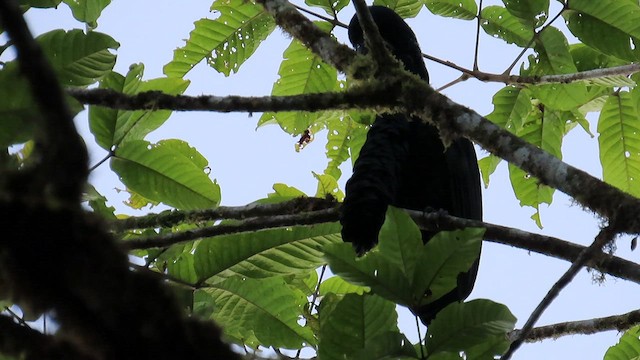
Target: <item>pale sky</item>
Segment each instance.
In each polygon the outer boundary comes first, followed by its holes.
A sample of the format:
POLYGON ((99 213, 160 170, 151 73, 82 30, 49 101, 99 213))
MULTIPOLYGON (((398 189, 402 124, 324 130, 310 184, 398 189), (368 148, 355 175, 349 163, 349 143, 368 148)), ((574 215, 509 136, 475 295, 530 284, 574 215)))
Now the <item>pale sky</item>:
MULTIPOLYGON (((315 141, 300 153, 293 151, 296 140, 273 125, 255 130, 260 114, 225 114, 205 112, 175 113, 166 124, 147 138, 152 141, 168 138, 181 138, 200 151, 210 161, 211 175, 222 187, 222 205, 243 205, 267 195, 274 183, 284 183, 314 195, 317 182, 310 172, 321 173, 327 164, 325 153, 326 131, 315 135, 315 141)), ((193 27, 193 22, 203 17, 216 18, 209 10, 210 2, 157 0, 152 2, 133 0, 113 2, 103 13, 97 30, 109 34, 120 42, 116 71, 124 74, 132 63, 145 63, 145 80, 162 76, 162 66, 172 59, 174 49, 183 45, 193 27)), ((486 298, 505 304, 518 319, 517 328, 521 327, 551 286, 569 268, 569 263, 522 250, 484 242, 477 283, 469 299, 486 298)), ((541 206, 543 229, 538 229, 530 217, 534 211, 530 208, 521 208, 514 198, 504 162, 493 175, 489 188, 483 191, 485 221, 557 237, 584 245, 591 243, 598 230, 599 221, 570 202, 570 198, 556 191, 551 207, 541 206)), ((639 290, 636 284, 608 276, 605 284, 594 284, 586 270, 582 270, 576 278, 560 295, 543 315, 538 325, 620 314, 636 309, 639 290)), ((283 53, 291 39, 277 28, 239 72, 227 78, 202 64, 187 75, 192 82, 186 94, 239 95, 266 95, 270 93, 283 53)), ((424 9, 418 18, 408 20, 426 53, 468 68, 472 67, 476 22, 438 18, 424 9)), ((533 344, 524 344, 513 358, 522 360, 566 358, 601 359, 609 346, 616 344, 620 334, 611 331, 597 335, 564 337, 533 344)), ((563 149, 565 161, 601 178, 596 140, 577 127, 565 139, 563 149)), ((504 85, 470 80, 445 90, 445 95, 483 115, 492 112, 491 96, 504 85)), ((480 49, 480 70, 501 73, 513 60, 520 49, 483 34, 480 49)), ((84 28, 83 24, 76 22, 65 5, 60 5, 58 10, 31 10, 28 17, 33 32, 40 33, 56 28, 84 28)), ((127 197, 114 189, 123 188, 106 163, 91 175, 91 181, 119 212, 142 216, 147 210, 136 212, 121 204, 127 197)), ((432 86, 438 87, 456 78, 459 73, 427 60, 432 86)), ((86 111, 77 116, 78 127, 87 138, 93 165, 107 153, 95 145, 88 131, 86 111)), ((638 262, 638 254, 629 251, 629 237, 619 238, 617 255, 638 262)), ((414 318, 401 311, 400 328, 415 342, 414 318)), ((349 161, 343 167, 342 186, 351 174, 349 161)), ((341 41, 347 42, 345 29, 334 32, 341 41)), ((353 13, 351 9, 339 19, 346 24, 353 13)), ((596 117, 592 116, 591 131, 596 134, 596 117)), ((486 157, 486 152, 478 148, 478 158, 486 157)), ((489 6, 497 1, 484 1, 489 6)))

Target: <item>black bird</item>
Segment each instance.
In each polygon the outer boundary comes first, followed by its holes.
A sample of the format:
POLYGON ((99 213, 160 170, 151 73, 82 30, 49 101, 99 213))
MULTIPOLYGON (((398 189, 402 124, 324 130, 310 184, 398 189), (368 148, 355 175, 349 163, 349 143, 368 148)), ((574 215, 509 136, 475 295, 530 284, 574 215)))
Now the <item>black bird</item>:
MULTIPOLYGON (((482 219, 481 183, 475 150, 471 142, 464 138, 457 138, 445 149, 436 127, 424 123, 418 118, 409 118, 404 114, 378 115, 368 134, 366 141, 354 165, 353 174, 346 184, 346 195, 341 211, 342 237, 344 241, 351 242, 360 256, 377 244, 379 231, 383 223, 388 205, 420 211, 441 209, 455 216, 478 220, 482 219)), ((369 9, 383 39, 394 56, 403 63, 405 69, 421 77, 424 81, 429 82, 429 76, 415 34, 402 18, 391 9, 381 6, 371 6, 369 9)), ((480 253, 468 272, 459 274, 456 288, 433 302, 418 309, 411 309, 428 325, 438 312, 451 303, 464 300, 472 291, 478 269, 480 253)), ((357 16, 353 16, 348 31, 350 41, 356 50, 366 54, 365 40, 357 16)), ((428 242, 436 232, 422 231, 423 243, 428 242)))

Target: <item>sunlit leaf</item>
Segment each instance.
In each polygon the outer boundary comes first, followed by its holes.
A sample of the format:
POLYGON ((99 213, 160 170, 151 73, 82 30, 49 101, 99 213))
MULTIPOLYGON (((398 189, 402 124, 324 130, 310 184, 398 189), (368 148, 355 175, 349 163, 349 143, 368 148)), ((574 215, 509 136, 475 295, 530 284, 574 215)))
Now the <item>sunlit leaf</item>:
POLYGON ((472 0, 425 0, 425 6, 433 13, 440 16, 449 17, 466 20, 473 20, 477 16, 478 10, 476 1, 472 0))
POLYGON ((510 44, 514 43, 519 46, 523 47, 529 45, 534 33, 532 25, 523 21, 512 14, 502 7, 493 5, 485 7, 481 11, 481 25, 485 32, 492 36, 500 38, 510 44))
POLYGON ((603 177, 605 181, 635 196, 640 196, 640 125, 638 121, 639 115, 637 106, 638 97, 635 92, 631 93, 623 91, 614 96, 610 96, 603 107, 598 120, 598 140, 600 147, 600 159, 603 170, 603 177))
POLYGON ((154 144, 141 140, 134 140, 123 143, 116 151, 115 155, 111 160, 111 167, 119 176, 122 182, 130 189, 150 199, 161 202, 179 209, 196 209, 216 207, 219 203, 221 197, 219 185, 211 180, 205 170, 207 162, 196 150, 179 140, 164 140, 154 144))
POLYGON ((220 13, 219 17, 214 20, 208 19, 201 19, 195 22, 194 29, 190 34, 185 46, 175 50, 173 60, 164 66, 164 73, 170 77, 182 77, 205 58, 209 65, 227 76, 233 72, 237 72, 242 64, 252 55, 261 43, 275 29, 275 23, 272 16, 265 11, 262 6, 249 1, 239 0, 216 0, 210 9, 220 13))
MULTIPOLYGON (((337 69, 325 63, 297 40, 294 39, 284 53, 282 62, 278 73, 280 77, 273 85, 271 96, 281 96, 325 92, 337 90, 338 86, 337 77, 337 69)), ((284 131, 293 135, 298 135, 313 125, 319 118, 319 113, 305 112, 267 112, 262 115, 257 125, 278 124, 284 131)))

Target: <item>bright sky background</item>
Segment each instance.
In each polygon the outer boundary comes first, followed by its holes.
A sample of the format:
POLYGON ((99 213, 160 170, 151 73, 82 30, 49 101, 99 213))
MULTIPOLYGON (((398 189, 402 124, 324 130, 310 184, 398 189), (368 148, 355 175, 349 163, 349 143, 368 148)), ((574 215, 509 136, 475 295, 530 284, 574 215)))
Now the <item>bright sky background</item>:
MULTIPOLYGON (((326 131, 316 134, 315 141, 300 153, 293 151, 296 140, 273 125, 255 130, 259 115, 187 112, 175 113, 164 126, 149 136, 150 141, 171 138, 183 139, 200 151, 210 161, 211 175, 222 186, 222 205, 243 205, 267 195, 274 183, 282 183, 299 188, 311 196, 316 192, 316 181, 310 172, 321 173, 327 164, 325 153, 326 131)), ((145 66, 145 80, 162 76, 162 66, 172 59, 174 49, 183 45, 193 27, 193 22, 203 17, 215 18, 208 1, 113 1, 103 14, 97 30, 108 34, 120 42, 116 71, 125 74, 130 64, 143 62, 145 66)), ((517 249, 485 242, 477 282, 469 299, 488 298, 507 305, 518 319, 517 328, 521 327, 547 291, 570 265, 566 262, 517 249)), ((492 177, 490 187, 484 190, 484 221, 550 235, 585 245, 590 244, 598 230, 599 220, 576 206, 562 193, 556 192, 553 205, 541 209, 544 230, 538 229, 531 219, 533 208, 520 208, 508 180, 507 165, 502 163, 492 177)), ((636 284, 608 276, 605 284, 594 284, 590 273, 583 269, 576 278, 542 316, 539 325, 620 314, 636 309, 639 290, 636 284)), ((186 94, 239 95, 268 95, 276 78, 283 52, 291 38, 277 28, 238 73, 227 78, 205 65, 200 65, 186 76, 193 81, 186 94)), ((407 21, 417 35, 424 52, 467 68, 472 68, 476 22, 440 18, 424 9, 419 17, 407 21)), ((609 346, 616 344, 620 334, 612 331, 596 335, 564 337, 535 344, 524 344, 514 359, 601 359, 609 346)), ((581 129, 576 127, 566 138, 563 147, 564 161, 601 178, 596 137, 592 138, 581 129)), ((491 96, 504 85, 469 80, 444 91, 445 95, 483 115, 492 112, 491 96)), ((520 49, 486 35, 480 35, 479 67, 483 71, 501 73, 513 60, 520 49)), ((75 21, 64 4, 57 10, 29 10, 29 24, 36 34, 56 28, 84 28, 83 24, 75 21)), ((120 212, 141 216, 149 210, 135 212, 123 205, 126 195, 119 194, 116 188, 124 189, 106 163, 91 174, 91 181, 120 212)), ((433 87, 439 87, 458 77, 459 73, 427 60, 433 87)), ((78 128, 86 137, 93 165, 107 154, 95 144, 88 130, 85 110, 77 118, 78 128)), ((415 320, 404 311, 401 315, 400 328, 415 342, 415 320)), ((629 237, 618 239, 618 255, 637 262, 639 255, 630 251, 629 237)), ((342 189, 351 172, 349 161, 343 168, 342 189)), ((338 29, 335 33, 340 40, 347 43, 346 30, 338 29)), ((348 24, 353 9, 339 19, 348 24)), ((596 117, 591 117, 591 131, 596 134, 596 117)), ((478 158, 486 157, 486 152, 478 148, 478 158)), ((484 1, 489 6, 500 1, 484 1)))

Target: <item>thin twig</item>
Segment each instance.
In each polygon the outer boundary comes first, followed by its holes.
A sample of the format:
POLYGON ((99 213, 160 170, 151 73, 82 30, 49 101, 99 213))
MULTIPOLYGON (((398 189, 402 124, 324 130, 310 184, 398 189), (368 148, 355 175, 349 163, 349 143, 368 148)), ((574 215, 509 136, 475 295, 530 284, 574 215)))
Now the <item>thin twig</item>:
POLYGON ((589 247, 584 249, 570 267, 551 288, 536 308, 531 314, 515 339, 511 344, 508 350, 501 358, 501 360, 507 360, 511 358, 527 337, 535 324, 546 309, 564 288, 568 285, 578 272, 593 255, 600 251, 604 245, 613 240, 616 234, 612 227, 608 226, 600 231, 593 242, 589 247))

